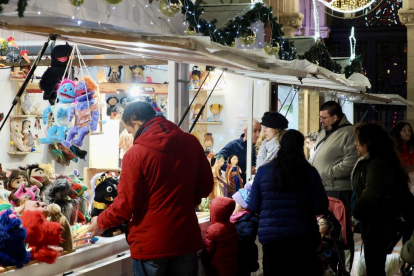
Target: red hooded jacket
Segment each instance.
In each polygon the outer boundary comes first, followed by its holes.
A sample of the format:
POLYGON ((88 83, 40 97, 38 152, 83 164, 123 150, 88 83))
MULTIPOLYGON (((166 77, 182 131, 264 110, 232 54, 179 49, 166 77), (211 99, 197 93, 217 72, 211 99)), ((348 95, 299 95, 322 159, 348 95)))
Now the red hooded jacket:
POLYGON ((210 215, 211 225, 207 228, 204 240, 204 245, 201 258, 207 276, 235 276, 237 273, 237 251, 238 239, 237 230, 233 223, 230 222, 230 218, 235 208, 235 201, 232 199, 224 197, 217 197, 211 202, 210 209, 210 215))
POLYGON ((194 208, 201 203, 201 198, 207 197, 213 188, 213 178, 211 168, 199 141, 192 135, 184 132, 174 124, 163 117, 156 117, 142 125, 138 131, 133 145, 124 156, 120 182, 118 186, 118 195, 113 202, 98 218, 98 226, 102 229, 114 227, 125 221, 130 220, 127 232, 127 241, 130 245, 131 257, 135 259, 147 260, 174 257, 195 252, 202 248, 202 238, 194 208))

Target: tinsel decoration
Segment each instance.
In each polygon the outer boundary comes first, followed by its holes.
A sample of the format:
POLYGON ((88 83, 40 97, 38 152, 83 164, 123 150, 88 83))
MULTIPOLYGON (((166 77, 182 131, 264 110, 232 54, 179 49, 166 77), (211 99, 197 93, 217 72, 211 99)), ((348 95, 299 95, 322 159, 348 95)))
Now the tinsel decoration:
POLYGON ((344 68, 344 72, 347 79, 348 78, 354 73, 360 73, 362 69, 362 59, 361 55, 357 55, 351 62, 352 63, 348 65, 344 68))
POLYGON ((280 49, 280 47, 278 43, 276 43, 276 46, 273 46, 273 43, 269 42, 267 42, 264 46, 264 50, 266 54, 272 56, 278 54, 278 53, 280 49))
POLYGON ((285 40, 283 37, 282 25, 277 22, 277 17, 273 16, 272 7, 267 7, 264 3, 258 2, 254 4, 252 9, 246 12, 242 16, 237 16, 227 21, 226 24, 219 29, 216 28, 217 20, 207 21, 200 16, 204 13, 204 9, 199 4, 199 0, 194 3, 190 0, 182 0, 182 5, 181 12, 186 16, 186 20, 195 30, 205 36, 210 36, 211 41, 227 46, 231 46, 235 41, 238 38, 245 34, 253 23, 260 21, 266 26, 269 21, 272 27, 271 38, 275 47, 277 42, 283 50, 279 52, 279 57, 288 60, 294 59, 296 53, 292 42, 285 40))
POLYGON ((13 63, 13 65, 20 63, 22 58, 21 57, 18 53, 14 52, 11 52, 6 55, 6 62, 9 63, 13 63))
POLYGON ((256 35, 251 29, 247 29, 246 33, 242 34, 239 38, 240 41, 243 45, 248 46, 249 46, 255 43, 256 39, 256 35))
POLYGON ((181 8, 181 1, 179 0, 161 0, 160 3, 160 9, 163 14, 168 17, 173 17, 175 16, 180 12, 181 8))
POLYGON ((327 49, 326 45, 324 43, 323 39, 319 39, 309 50, 302 55, 297 56, 299 57, 297 58, 301 60, 305 59, 314 64, 316 64, 329 70, 335 73, 340 73, 342 68, 340 65, 331 59, 331 56, 327 49))
POLYGON ((82 6, 84 4, 84 0, 70 0, 70 2, 73 6, 78 7, 82 6))

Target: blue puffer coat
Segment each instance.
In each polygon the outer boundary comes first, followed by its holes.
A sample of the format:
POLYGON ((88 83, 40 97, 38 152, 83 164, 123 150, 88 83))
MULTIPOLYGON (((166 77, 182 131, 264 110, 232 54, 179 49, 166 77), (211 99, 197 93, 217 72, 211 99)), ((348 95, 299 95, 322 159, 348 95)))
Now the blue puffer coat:
POLYGON ((279 173, 274 171, 277 165, 276 160, 261 167, 255 177, 251 192, 249 206, 250 210, 260 215, 259 228, 258 232, 259 240, 262 244, 290 240, 302 240, 308 242, 315 242, 315 247, 320 242, 320 235, 315 215, 324 214, 328 209, 329 203, 320 176, 314 167, 311 167, 310 176, 308 188, 302 191, 290 192, 279 192, 275 189, 279 186, 279 173))

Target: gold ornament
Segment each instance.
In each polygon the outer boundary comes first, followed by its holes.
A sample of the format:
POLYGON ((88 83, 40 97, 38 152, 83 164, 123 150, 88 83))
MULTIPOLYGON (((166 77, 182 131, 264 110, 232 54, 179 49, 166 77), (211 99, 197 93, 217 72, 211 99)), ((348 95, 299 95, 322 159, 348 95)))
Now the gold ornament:
POLYGON ((70 0, 71 4, 76 7, 79 7, 83 5, 84 4, 84 0, 70 0))
POLYGON ((181 10, 181 1, 177 0, 161 0, 160 3, 160 9, 163 14, 168 17, 173 17, 177 15, 181 10))
POLYGON ((227 46, 231 47, 234 47, 236 43, 234 40, 230 45, 227 46))
POLYGON ((190 36, 192 36, 196 34, 196 30, 192 27, 188 27, 185 32, 185 35, 190 36))
POLYGON ((278 54, 278 53, 280 49, 280 47, 278 43, 276 43, 276 46, 271 46, 273 45, 269 42, 264 45, 264 50, 266 54, 270 56, 274 56, 274 55, 278 54))
POLYGON ((250 31, 246 34, 239 37, 240 42, 244 45, 247 46, 254 44, 256 39, 256 35, 253 31, 249 30, 250 31))
POLYGON ((107 3, 112 4, 118 4, 122 2, 124 0, 105 0, 107 3))

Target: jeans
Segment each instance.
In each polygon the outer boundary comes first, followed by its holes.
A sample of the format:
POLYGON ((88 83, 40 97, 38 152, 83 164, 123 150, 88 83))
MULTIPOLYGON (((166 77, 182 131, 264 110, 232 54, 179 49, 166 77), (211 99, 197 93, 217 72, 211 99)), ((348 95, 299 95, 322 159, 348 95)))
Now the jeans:
POLYGON ((366 268, 366 276, 385 276, 385 267, 387 252, 388 242, 364 242, 363 246, 364 248, 364 252, 366 268))
POLYGON ((197 253, 192 253, 192 254, 175 257, 159 259, 149 260, 139 260, 133 259, 133 266, 134 276, 197 276, 198 272, 198 262, 197 253))

